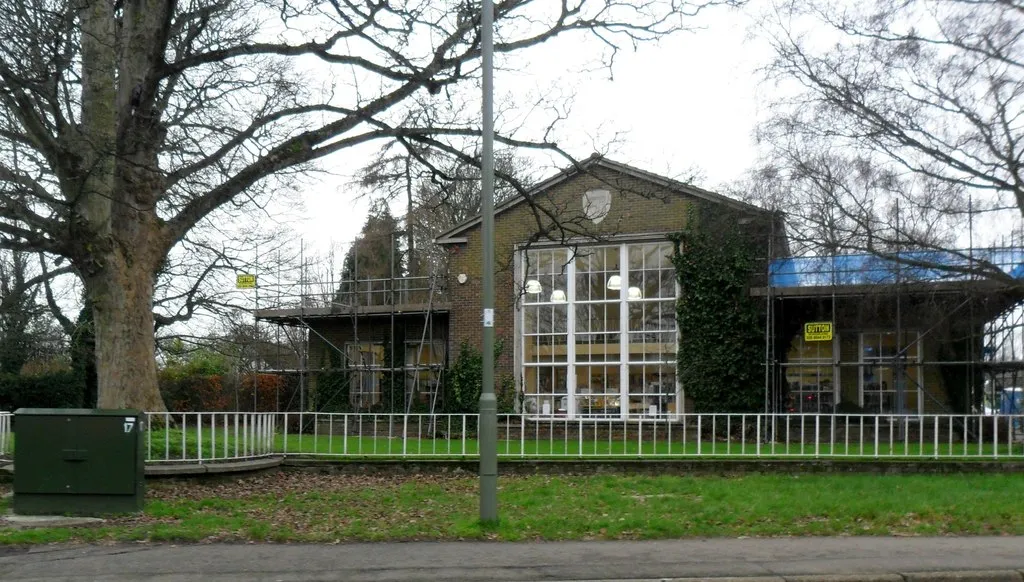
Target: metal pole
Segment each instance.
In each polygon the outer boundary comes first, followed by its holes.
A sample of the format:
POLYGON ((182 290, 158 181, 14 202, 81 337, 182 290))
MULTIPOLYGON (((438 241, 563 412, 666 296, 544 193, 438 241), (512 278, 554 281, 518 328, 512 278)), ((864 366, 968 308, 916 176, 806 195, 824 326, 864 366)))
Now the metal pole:
POLYGON ((393 413, 396 410, 394 405, 395 371, 396 366, 395 357, 395 246, 395 231, 393 230, 389 235, 390 257, 390 290, 388 296, 388 300, 391 305, 390 321, 389 362, 389 394, 390 406, 389 411, 393 413))
POLYGON ((483 0, 481 20, 482 58, 482 186, 481 201, 483 257, 482 271, 483 287, 482 303, 483 313, 482 379, 479 426, 480 458, 480 520, 484 523, 493 523, 498 521, 497 493, 497 409, 494 388, 494 212, 493 194, 494 182, 493 135, 493 0, 483 0))
POLYGON ((259 321, 257 315, 259 308, 259 289, 260 285, 259 258, 258 242, 255 246, 256 259, 255 260, 255 301, 254 326, 255 336, 253 345, 254 347, 254 366, 255 370, 253 386, 254 390, 253 399, 253 413, 257 412, 257 403, 259 383, 259 375, 261 368, 259 361, 259 349, 258 345, 259 339, 259 321))

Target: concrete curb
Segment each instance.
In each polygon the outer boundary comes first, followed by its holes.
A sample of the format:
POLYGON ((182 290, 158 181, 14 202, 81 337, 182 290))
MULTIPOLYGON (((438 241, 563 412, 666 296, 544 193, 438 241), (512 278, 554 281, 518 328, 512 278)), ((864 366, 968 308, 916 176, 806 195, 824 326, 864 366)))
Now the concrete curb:
MULTIPOLYGON (((665 578, 590 580, 585 582, 1020 582, 1024 581, 1024 571, 1006 570, 972 570, 970 571, 949 571, 890 573, 790 575, 723 577, 679 577, 665 578)), ((581 581, 558 581, 562 582, 583 582, 581 581)))
MULTIPOLYGON (((499 474, 504 475, 586 475, 601 474, 704 475, 788 474, 913 474, 1024 473, 1024 461, 964 461, 881 459, 876 460, 800 459, 781 460, 775 459, 632 459, 628 458, 606 459, 567 459, 558 460, 536 459, 499 459, 499 474)), ((356 458, 342 459, 314 458, 292 455, 285 459, 283 469, 289 470, 347 474, 476 474, 480 465, 478 459, 411 459, 401 460, 356 458)))
POLYGON ((952 582, 956 581, 985 582, 1020 582, 1024 579, 1024 575, 1021 571, 1003 570, 979 570, 975 571, 952 572, 948 571, 940 572, 919 572, 903 574, 906 582, 952 582))
POLYGON ((147 464, 145 468, 145 477, 150 478, 211 475, 239 473, 265 470, 280 467, 284 461, 284 456, 279 456, 238 461, 180 464, 147 464))
MULTIPOLYGON (((636 459, 622 458, 618 459, 502 459, 499 463, 500 475, 613 475, 617 474, 642 475, 701 475, 724 476, 754 474, 905 474, 1024 473, 1024 461, 965 461, 882 459, 875 460, 799 459, 636 459)), ((214 461, 199 463, 165 462, 146 462, 146 477, 196 477, 261 471, 279 467, 283 470, 344 474, 399 475, 436 474, 476 475, 479 467, 478 459, 378 459, 366 458, 332 459, 280 455, 272 457, 235 461, 214 461)), ((0 458, 0 483, 13 481, 14 463, 0 458)))

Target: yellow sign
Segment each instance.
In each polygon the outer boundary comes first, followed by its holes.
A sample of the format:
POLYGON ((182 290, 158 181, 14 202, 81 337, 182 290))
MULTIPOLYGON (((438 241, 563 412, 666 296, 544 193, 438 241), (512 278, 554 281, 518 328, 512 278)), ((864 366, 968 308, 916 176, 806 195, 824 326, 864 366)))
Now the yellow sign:
POLYGON ((804 327, 804 341, 831 341, 833 338, 833 322, 807 322, 804 327))
POLYGON ((256 275, 252 274, 238 274, 236 277, 236 288, 241 289, 251 289, 256 287, 256 275))

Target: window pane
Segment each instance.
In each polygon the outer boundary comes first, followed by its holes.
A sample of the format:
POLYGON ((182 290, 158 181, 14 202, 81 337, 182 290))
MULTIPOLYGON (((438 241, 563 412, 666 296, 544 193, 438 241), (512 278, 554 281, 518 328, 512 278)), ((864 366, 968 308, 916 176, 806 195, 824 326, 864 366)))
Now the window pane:
POLYGON ((523 267, 525 278, 523 285, 525 303, 547 303, 551 302, 553 292, 559 290, 564 293, 567 288, 568 257, 569 253, 568 249, 538 249, 525 252, 525 263, 523 267), (534 284, 537 288, 531 288, 534 284))
POLYGON ((524 338, 524 363, 544 363, 563 362, 567 361, 567 355, 566 336, 554 335, 541 335, 537 336, 528 336, 524 338))
POLYGON ((893 414, 915 413, 918 411, 921 397, 922 383, 921 368, 915 364, 919 359, 920 349, 919 334, 915 331, 901 333, 902 342, 898 341, 896 332, 862 333, 862 347, 861 386, 865 412, 893 414))
POLYGON ((596 334, 579 334, 575 335, 576 342, 575 351, 577 362, 619 362, 621 357, 620 334, 616 333, 598 333, 596 334))
POLYGON ((673 365, 630 365, 628 381, 629 399, 629 416, 659 416, 676 412, 676 404, 675 369, 673 365))
POLYGON ((552 415, 563 415, 567 413, 568 404, 567 385, 567 369, 563 367, 525 367, 524 372, 524 388, 523 411, 529 414, 552 415))
POLYGON ((675 331, 675 324, 674 301, 645 301, 643 302, 630 302, 628 306, 629 312, 629 331, 675 331))
POLYGON ((618 300, 621 292, 617 289, 608 289, 611 277, 619 275, 619 247, 615 247, 589 247, 579 249, 575 263, 576 273, 576 301, 599 301, 618 300))
POLYGON ((618 366, 590 366, 585 365, 576 367, 576 399, 577 413, 582 416, 591 417, 618 417, 620 413, 620 375, 618 366))
POLYGON ((617 332, 620 328, 620 305, 616 303, 597 303, 576 305, 576 333, 599 332, 617 332))

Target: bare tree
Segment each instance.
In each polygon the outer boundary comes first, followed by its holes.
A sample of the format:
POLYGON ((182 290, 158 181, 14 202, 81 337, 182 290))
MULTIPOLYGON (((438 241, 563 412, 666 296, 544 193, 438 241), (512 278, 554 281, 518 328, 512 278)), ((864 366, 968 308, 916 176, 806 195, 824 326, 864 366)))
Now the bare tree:
MULTIPOLYGON (((173 249, 211 212, 228 204, 240 205, 325 156, 370 141, 402 138, 415 140, 479 134, 472 117, 422 125, 406 116, 416 103, 478 77, 480 52, 478 8, 474 2, 411 0, 392 2, 344 0, 294 2, 171 0, 3 0, 0 28, 0 181, 16 194, 0 200, 0 246, 66 256, 77 269, 94 310, 100 407, 164 408, 156 384, 153 301, 155 277, 173 249), (302 70, 317 60, 321 69, 302 70)), ((605 45, 604 60, 609 65, 619 49, 687 28, 687 19, 708 3, 604 0, 505 0, 496 6, 497 53, 518 52, 564 34, 592 35, 605 45)))
POLYGON ((1012 284, 1004 268, 973 256, 968 263, 965 254, 955 250, 969 244, 997 244, 1007 240, 1013 226, 1024 212, 1024 5, 1017 0, 873 0, 862 3, 837 3, 820 0, 788 0, 764 19, 764 28, 776 54, 766 71, 781 95, 772 106, 772 116, 759 133, 769 148, 767 164, 757 176, 773 181, 797 235, 804 233, 807 242, 817 239, 828 252, 840 249, 868 251, 895 257, 892 251, 910 247, 941 251, 941 266, 966 269, 1012 284), (986 236, 968 237, 968 225, 975 225, 986 236))
MULTIPOLYGON (((472 161, 442 152, 418 149, 412 144, 404 150, 390 147, 376 160, 361 170, 360 184, 372 197, 385 200, 403 199, 406 203, 404 256, 406 270, 412 275, 428 275, 431 266, 439 266, 446 255, 431 243, 435 237, 479 213, 481 204, 479 155, 468 156, 472 161)), ((510 148, 495 152, 495 204, 499 205, 528 189, 533 181, 528 160, 516 155, 516 151, 510 148)))
POLYGON ((0 251, 0 373, 20 373, 24 365, 34 358, 50 358, 60 355, 66 340, 44 301, 44 284, 66 273, 67 268, 49 270, 40 268, 38 261, 46 261, 43 257, 35 257, 23 251, 0 251))

